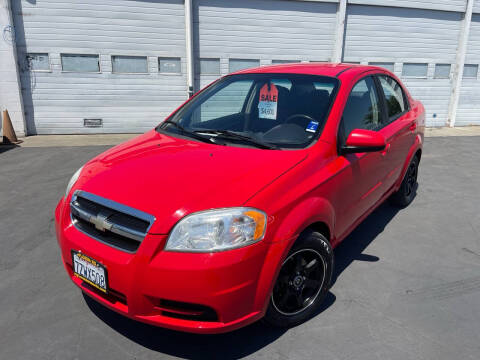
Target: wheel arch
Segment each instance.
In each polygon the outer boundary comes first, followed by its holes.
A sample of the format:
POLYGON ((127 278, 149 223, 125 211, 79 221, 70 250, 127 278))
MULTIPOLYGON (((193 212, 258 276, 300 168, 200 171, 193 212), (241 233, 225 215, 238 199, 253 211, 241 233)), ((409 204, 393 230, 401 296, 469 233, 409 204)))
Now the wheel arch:
POLYGON ((305 228, 302 232, 303 234, 305 231, 312 230, 318 232, 324 236, 331 244, 331 232, 330 228, 327 224, 327 223, 322 221, 318 221, 316 222, 311 224, 305 228))
POLYGON ((331 244, 334 232, 335 216, 333 207, 327 199, 318 197, 315 197, 304 200, 290 210, 282 219, 274 235, 264 262, 264 265, 259 277, 255 302, 255 307, 266 311, 272 289, 277 277, 281 265, 300 235, 306 231, 313 230, 321 233, 331 244))
POLYGON ((308 229, 313 229, 321 233, 331 242, 334 233, 335 219, 335 212, 333 206, 327 199, 320 197, 311 197, 298 203, 283 216, 278 217, 280 222, 274 231, 272 242, 284 241, 287 239, 297 238, 303 232, 308 229))
POLYGON ((395 188, 397 190, 399 189, 402 182, 404 178, 409 165, 414 156, 418 158, 418 159, 420 163, 421 155, 422 157, 423 143, 421 136, 417 136, 415 140, 415 142, 412 146, 410 150, 403 166, 403 168, 399 178, 397 181, 395 188))

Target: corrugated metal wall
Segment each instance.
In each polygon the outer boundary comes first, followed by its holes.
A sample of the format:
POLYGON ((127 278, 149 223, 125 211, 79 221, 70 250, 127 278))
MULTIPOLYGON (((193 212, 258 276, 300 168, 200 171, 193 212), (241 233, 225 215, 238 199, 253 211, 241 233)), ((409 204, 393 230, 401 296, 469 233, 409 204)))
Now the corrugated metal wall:
MULTIPOLYGON (((480 125, 480 81, 477 74, 476 78, 463 77, 461 86, 459 102, 457 112, 456 125, 460 126, 465 125, 480 125)), ((473 14, 468 43, 465 64, 480 64, 480 14, 473 14)))
MULTIPOLYGON (((10 118, 18 136, 24 136, 24 121, 20 87, 18 83, 18 71, 16 67, 16 55, 14 43, 14 29, 11 22, 11 18, 9 10, 9 2, 6 0, 0 0, 0 29, 2 29, 2 36, 0 39, 0 136, 3 136, 3 110, 7 108, 10 118)), ((0 138, 1 143, 2 138, 0 138)))
POLYGON ((185 49, 185 30, 183 0, 138 1, 124 0, 85 0, 81 1, 55 0, 27 1, 15 1, 14 15, 20 58, 25 60, 25 53, 50 53, 51 71, 30 71, 24 60, 22 75, 23 94, 29 134, 105 132, 143 132, 155 125, 186 98, 186 83, 185 70, 180 74, 159 74, 157 57, 180 57, 184 69, 185 49), (87 54, 100 54, 100 73, 87 73, 62 72, 60 53, 87 54), (110 55, 127 55, 148 56, 148 74, 112 74, 110 55), (103 128, 84 128, 83 118, 103 118, 103 128))
POLYGON ((476 13, 480 13, 480 0, 474 0, 473 12, 476 13))
POLYGON ((369 62, 375 61, 396 63, 396 72, 403 80, 413 96, 422 100, 427 110, 427 125, 432 126, 445 125, 447 120, 448 106, 450 97, 451 79, 437 79, 433 77, 434 63, 442 63, 451 64, 455 62, 457 45, 459 37, 461 14, 455 12, 375 6, 352 5, 347 8, 347 16, 344 57, 346 61, 369 62), (402 76, 402 68, 404 63, 412 63, 431 64, 429 71, 423 76, 402 76))
MULTIPOLYGON (((85 0, 81 2, 70 0, 19 0, 13 2, 17 45, 21 62, 24 105, 29 134, 105 132, 142 132, 156 124, 187 97, 184 0, 85 0), (98 72, 84 73, 62 71, 61 54, 95 54, 99 56, 100 68, 98 72), (144 56, 148 61, 147 73, 126 74, 111 72, 113 55, 144 56), (48 71, 33 71, 26 58, 27 53, 48 54, 48 71), (178 73, 166 74, 159 70, 159 58, 180 58, 178 73), (84 128, 84 118, 102 118, 102 128, 84 128)), ((427 125, 438 126, 446 124, 452 86, 451 79, 467 0, 348 0, 343 50, 343 61, 367 63, 372 62, 394 63, 394 72, 402 78, 414 96, 423 101, 427 110, 427 125), (424 64, 425 73, 419 76, 403 74, 410 63, 424 64), (452 65, 449 76, 436 76, 436 64, 452 65)), ((281 61, 329 61, 333 53, 337 16, 338 0, 315 1, 271 0, 193 0, 195 83, 197 90, 234 68, 268 64, 281 61)), ((480 118, 475 115, 480 103, 478 79, 463 79, 457 125, 480 123, 480 118)), ((466 63, 480 64, 480 14, 473 16, 466 63)), ((475 0, 474 11, 480 13, 480 0, 475 0)), ((175 69, 178 64, 167 64, 175 69)))
MULTIPOLYGON (((259 60, 261 65, 270 64, 272 60, 321 61, 329 61, 333 48, 337 4, 332 2, 281 1, 263 0, 195 0, 194 5, 195 12, 194 17, 195 21, 194 32, 197 37, 196 58, 219 58, 221 75, 229 73, 229 59, 250 59, 259 60)), ((197 74, 202 87, 213 80, 216 76, 197 74)))
POLYGON ((448 11, 454 11, 461 12, 465 11, 466 1, 464 0, 396 0, 392 1, 386 0, 348 0, 348 4, 361 4, 366 5, 387 6, 391 6, 408 8, 413 9, 426 9, 448 11))

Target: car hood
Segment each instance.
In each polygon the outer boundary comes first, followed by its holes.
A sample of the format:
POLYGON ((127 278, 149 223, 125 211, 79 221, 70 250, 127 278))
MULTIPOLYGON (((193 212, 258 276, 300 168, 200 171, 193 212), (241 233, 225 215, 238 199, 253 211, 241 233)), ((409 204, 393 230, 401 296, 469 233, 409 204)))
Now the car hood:
POLYGON ((153 130, 122 144, 117 146, 101 154, 87 163, 74 187, 140 210, 155 216, 156 220, 149 233, 162 234, 168 233, 173 225, 182 217, 193 212, 215 208, 242 206, 248 199, 307 157, 306 152, 302 150, 271 150, 217 145, 188 140, 165 135, 153 130))

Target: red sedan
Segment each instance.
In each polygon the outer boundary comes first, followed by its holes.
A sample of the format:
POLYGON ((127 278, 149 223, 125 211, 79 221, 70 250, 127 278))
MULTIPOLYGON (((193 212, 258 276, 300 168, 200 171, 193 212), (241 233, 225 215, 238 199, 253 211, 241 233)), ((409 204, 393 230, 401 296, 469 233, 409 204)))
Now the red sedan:
POLYGON ((425 115, 423 105, 413 98, 395 75, 379 67, 344 64, 289 64, 245 70, 223 77, 196 94, 153 130, 115 147, 91 160, 75 173, 55 211, 56 231, 64 265, 73 282, 93 299, 130 318, 163 327, 189 332, 212 333, 230 331, 261 319, 278 326, 293 326, 306 320, 318 310, 330 286, 334 263, 333 249, 367 216, 387 198, 401 206, 409 205, 416 193, 418 166, 421 158, 425 115))

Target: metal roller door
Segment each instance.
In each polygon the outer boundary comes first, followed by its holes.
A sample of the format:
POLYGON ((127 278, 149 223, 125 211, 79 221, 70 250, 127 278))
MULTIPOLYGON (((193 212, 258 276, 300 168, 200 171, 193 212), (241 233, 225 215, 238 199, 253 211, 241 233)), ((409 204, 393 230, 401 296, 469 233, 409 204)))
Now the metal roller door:
POLYGON ((464 74, 461 87, 455 125, 457 126, 472 125, 480 125, 480 81, 478 77, 478 65, 480 62, 480 14, 473 14, 468 42, 467 52, 465 62, 464 74))
POLYGON ((451 78, 435 78, 435 64, 454 64, 455 60, 461 22, 461 13, 431 10, 374 6, 350 5, 347 10, 347 19, 345 39, 345 50, 344 57, 345 61, 370 62, 388 62, 395 63, 395 71, 402 79, 414 97, 418 98, 424 103, 427 113, 427 126, 440 126, 446 124, 451 88, 451 78))
POLYGON ((221 75, 242 67, 269 64, 273 61, 329 61, 333 50, 333 46, 337 6, 336 2, 290 1, 268 0, 195 0, 194 5, 194 31, 196 35, 197 79, 197 87, 202 87, 221 75))
POLYGON ((20 0, 14 2, 14 18, 18 48, 25 110, 29 134, 108 132, 143 132, 156 124, 186 98, 185 33, 183 0, 130 1, 126 0, 44 0, 40 1, 20 0), (117 66, 112 70, 112 56, 116 56, 117 66))
POLYGON ((388 0, 348 0, 348 4, 374 5, 381 6, 392 6, 404 8, 417 9, 428 9, 448 11, 464 12, 466 4, 466 0, 394 0, 396 1, 388 0))

